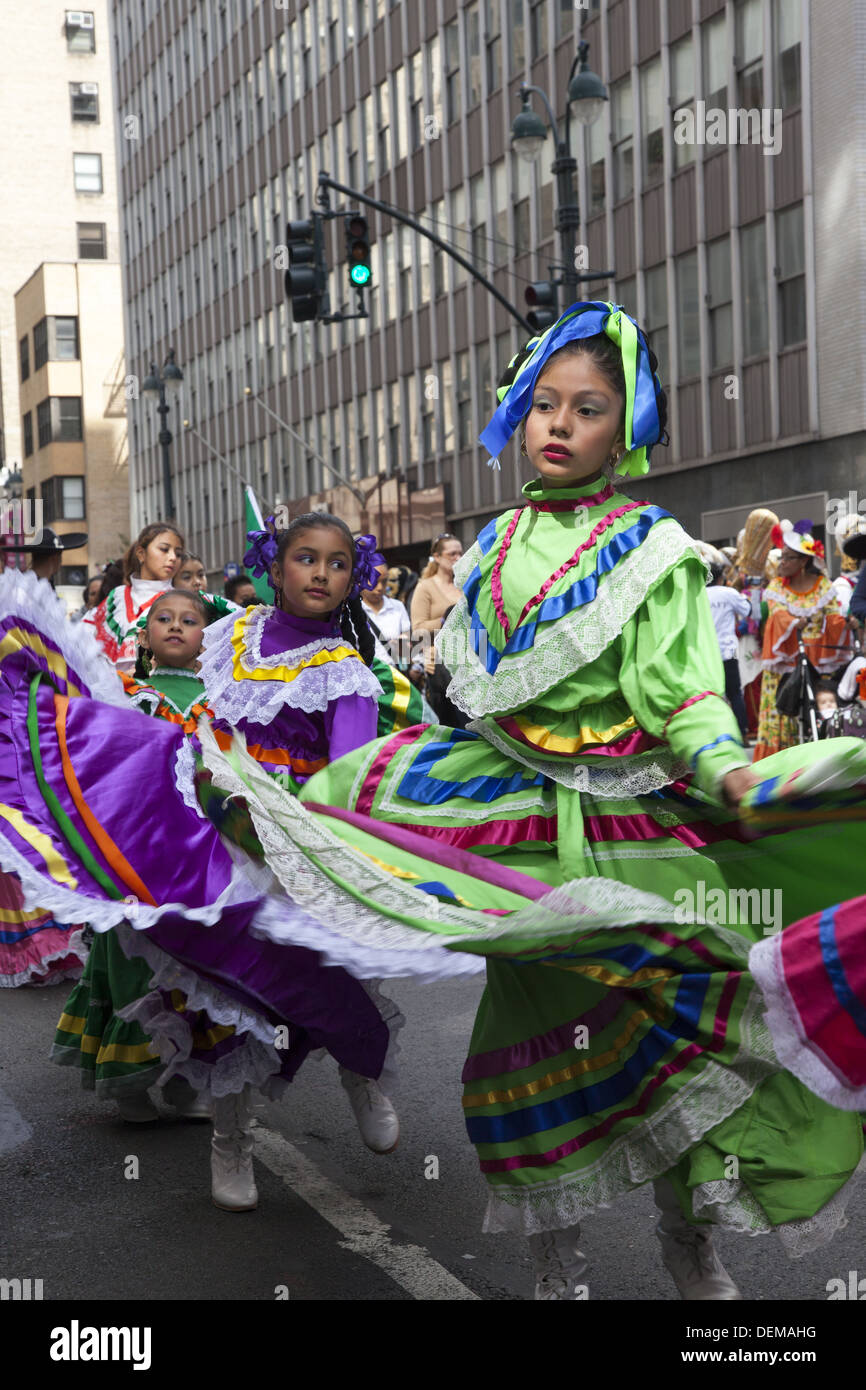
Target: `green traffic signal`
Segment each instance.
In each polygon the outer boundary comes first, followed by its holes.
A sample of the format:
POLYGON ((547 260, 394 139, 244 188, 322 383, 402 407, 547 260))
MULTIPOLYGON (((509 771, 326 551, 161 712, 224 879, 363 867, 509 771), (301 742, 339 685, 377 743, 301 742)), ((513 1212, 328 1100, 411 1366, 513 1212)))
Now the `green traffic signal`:
POLYGON ((364 286, 370 282, 371 276, 371 270, 369 266, 361 264, 353 266, 350 271, 350 278, 355 285, 364 286))
POLYGON ((356 212, 344 213, 344 225, 349 278, 356 287, 363 288, 370 284, 372 277, 370 261, 371 253, 368 220, 356 212))

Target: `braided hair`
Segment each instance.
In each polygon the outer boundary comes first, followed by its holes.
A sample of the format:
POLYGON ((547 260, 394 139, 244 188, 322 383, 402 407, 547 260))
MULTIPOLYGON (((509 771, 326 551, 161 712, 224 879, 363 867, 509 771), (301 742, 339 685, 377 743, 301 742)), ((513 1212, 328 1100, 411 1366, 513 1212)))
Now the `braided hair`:
MULTIPOLYGON (((341 632, 347 644, 356 649, 366 665, 371 666, 374 658, 375 644, 360 597, 345 599, 339 611, 339 621, 341 632)), ((327 513, 313 512, 296 517, 285 530, 281 531, 277 547, 276 560, 281 562, 290 544, 302 532, 314 529, 334 529, 340 532, 348 542, 353 561, 355 554, 355 540, 349 527, 341 518, 327 513)))

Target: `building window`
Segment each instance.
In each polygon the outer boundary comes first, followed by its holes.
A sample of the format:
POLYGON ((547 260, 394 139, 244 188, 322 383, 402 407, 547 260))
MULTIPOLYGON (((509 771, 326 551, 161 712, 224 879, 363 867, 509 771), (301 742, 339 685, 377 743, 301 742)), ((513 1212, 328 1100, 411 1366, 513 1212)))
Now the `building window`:
POLYGON ((646 184, 656 183, 663 175, 664 142, 663 131, 663 104, 661 59, 657 58, 640 68, 640 86, 642 129, 643 177, 646 184))
POLYGON ((45 521, 50 524, 57 520, 83 520, 85 516, 84 495, 84 478, 80 476, 55 476, 43 481, 41 489, 45 521))
POLYGON ((726 236, 707 244, 708 297, 709 315, 709 370, 715 370, 733 364, 733 336, 730 239, 726 236))
POLYGON ((658 359, 658 374, 662 384, 670 384, 669 353, 669 340, 666 266, 663 264, 646 271, 645 276, 646 320, 649 344, 658 359))
POLYGON ((727 50, 725 14, 721 13, 703 25, 702 30, 704 93, 707 108, 724 109, 728 106, 727 95, 728 54, 727 50))
POLYGON ((798 0, 774 0, 773 18, 775 42, 775 63, 776 105, 786 111, 801 104, 801 29, 800 24, 801 10, 798 0))
POLYGON ((678 323, 679 379, 700 375, 700 331, 697 252, 692 251, 678 257, 676 264, 678 323))
POLYGON ((456 360, 457 391, 456 396, 457 428, 457 449, 469 448, 472 443, 472 401, 469 350, 457 353, 456 360))
POLYGON ((40 402, 37 408, 38 442, 40 449, 53 441, 73 442, 82 440, 81 397, 52 397, 40 402))
POLYGON ((508 30, 510 64, 509 71, 512 76, 522 74, 525 68, 526 53, 525 8, 525 0, 507 0, 508 30))
POLYGON ((48 318, 43 318, 34 327, 33 333, 34 345, 34 368, 38 371, 49 360, 48 345, 48 318))
POLYGON ((803 208, 801 204, 776 213, 776 225, 779 341, 781 348, 806 341, 806 301, 803 214, 803 208))
POLYGON ((381 177, 391 168, 390 145, 390 102, 387 78, 376 87, 376 121, 378 133, 378 168, 375 172, 381 177))
POLYGON ((483 265, 488 258, 487 254, 488 212, 485 181, 485 175, 483 171, 471 179, 469 188, 470 196, 471 258, 478 264, 483 265))
POLYGON ((485 9, 484 32, 486 47, 487 88, 489 94, 501 88, 503 75, 502 68, 502 42, 499 0, 485 0, 485 9))
POLYGON ((50 317, 42 318, 34 327, 34 366, 37 371, 48 361, 60 361, 79 360, 78 326, 78 317, 50 317))
POLYGON ((445 41, 446 103, 446 121, 449 125, 459 120, 462 115, 459 22, 456 18, 446 26, 444 32, 445 41))
POLYGON ((49 360, 67 361, 79 359, 78 330, 78 317, 54 317, 49 319, 49 360))
POLYGON ((79 259, 107 259, 106 223, 79 223, 77 225, 78 251, 79 259))
POLYGON ((741 229, 740 238, 743 294, 743 332, 744 356, 748 358, 767 351, 768 343, 766 254, 764 221, 760 220, 741 229))
POLYGON ((616 282, 616 302, 622 305, 632 317, 637 318, 637 283, 634 276, 616 282))
POLYGON ((479 0, 475 0, 466 10, 466 34, 468 69, 468 105, 470 109, 479 104, 482 98, 480 10, 479 0))
POLYGON ((24 456, 27 457, 31 456, 33 452, 33 427, 32 412, 28 411, 23 416, 22 422, 23 426, 24 456))
POLYGON ((633 192, 633 111, 630 78, 626 78, 612 85, 612 101, 614 184, 614 202, 620 202, 633 192))
POLYGON ((574 0, 554 0, 555 41, 573 32, 576 18, 576 12, 578 8, 586 8, 586 5, 578 6, 574 4, 574 0))
POLYGON ((607 142, 606 135, 606 122, 600 119, 588 128, 588 146, 590 193, 590 212, 595 213, 603 210, 606 198, 606 168, 605 155, 607 142))
POLYGON ((66 11, 65 24, 65 32, 68 52, 87 53, 95 52, 95 25, 93 12, 66 11))
POLYGON ((30 374, 29 353, 29 337, 26 333, 19 341, 19 349, 20 379, 22 383, 28 379, 30 374))
POLYGON ((762 0, 740 0, 736 10, 736 29, 735 48, 737 71, 737 105, 748 110, 763 108, 763 37, 762 0))
MULTIPOLYGON (((412 151, 422 148, 424 135, 424 91, 423 68, 423 50, 419 49, 410 59, 409 70, 410 132, 410 147, 412 151)), ((351 176, 349 183, 354 186, 351 176)), ((349 118, 354 119, 355 113, 349 118)))
POLYGON ((71 110, 71 120, 79 122, 99 123, 98 84, 90 82, 69 83, 71 110))
POLYGON ((49 398, 37 404, 37 435, 39 448, 44 447, 51 442, 51 402, 49 398))
MULTIPOLYGON (((686 110, 695 111, 695 87, 692 36, 687 35, 672 46, 671 57, 672 106, 675 113, 686 110)), ((674 140, 674 169, 680 169, 695 160, 695 147, 693 143, 681 144, 674 140)))
POLYGON ((101 155, 85 153, 73 153, 74 183, 75 191, 81 193, 99 193, 103 191, 101 155))
POLYGON ((548 52, 547 28, 548 0, 529 0, 530 6, 530 27, 531 59, 533 63, 548 52))

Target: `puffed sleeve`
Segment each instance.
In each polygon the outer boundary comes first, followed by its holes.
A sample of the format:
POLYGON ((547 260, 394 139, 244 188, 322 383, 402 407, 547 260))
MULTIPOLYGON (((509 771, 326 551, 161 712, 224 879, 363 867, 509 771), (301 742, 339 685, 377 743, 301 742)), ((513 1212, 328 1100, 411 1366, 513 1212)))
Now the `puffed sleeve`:
POLYGON ((324 715, 329 761, 333 761, 347 753, 351 752, 377 737, 378 703, 375 697, 357 694, 343 696, 329 703, 324 715))
POLYGON ((721 781, 731 770, 750 764, 737 723, 724 695, 724 673, 718 642, 705 590, 702 563, 686 556, 652 590, 626 625, 621 636, 620 686, 639 725, 649 734, 666 739, 674 752, 693 770, 698 785, 709 794, 721 798, 721 781))

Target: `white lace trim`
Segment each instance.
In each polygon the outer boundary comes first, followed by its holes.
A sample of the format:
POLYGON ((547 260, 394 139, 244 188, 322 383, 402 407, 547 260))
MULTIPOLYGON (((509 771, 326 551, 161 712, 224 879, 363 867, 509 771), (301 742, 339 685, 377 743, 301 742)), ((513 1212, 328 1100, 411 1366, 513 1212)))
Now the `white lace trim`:
POLYGON ((53 984, 65 979, 78 979, 89 954, 83 938, 83 929, 79 929, 71 933, 67 943, 36 961, 29 962, 22 970, 13 974, 0 974, 0 988, 15 988, 28 984, 35 987, 45 984, 53 984), (60 971, 51 972, 49 968, 53 962, 64 959, 69 956, 76 957, 76 963, 60 971))
POLYGON ((857 1193, 866 1171, 866 1154, 854 1173, 827 1203, 811 1217, 774 1225, 769 1222, 765 1213, 746 1185, 739 1180, 719 1180, 699 1185, 693 1192, 693 1215, 707 1218, 728 1229, 751 1236, 777 1234, 788 1256, 796 1260, 828 1244, 837 1233, 847 1225, 846 1209, 852 1197, 857 1193))
POLYGON ((149 1037, 166 1068, 160 1078, 161 1087, 174 1075, 183 1076, 196 1090, 218 1097, 236 1093, 248 1082, 276 1098, 288 1083, 278 1076, 281 1065, 279 1052, 274 1043, 275 1031, 273 1024, 224 994, 217 986, 202 980, 191 969, 180 964, 147 937, 123 924, 117 928, 118 940, 127 958, 142 957, 153 972, 150 992, 117 1012, 120 1018, 138 1023, 149 1037), (215 1024, 234 1027, 239 1033, 247 1035, 242 1046, 208 1064, 191 1057, 193 1040, 191 1024, 165 1005, 159 990, 180 990, 185 994, 189 1011, 204 1010, 215 1024))
MULTIPOLYGON (((216 744, 208 727, 201 727, 204 760, 219 788, 245 797, 269 867, 301 913, 288 913, 287 906, 260 912, 258 930, 278 941, 290 941, 319 951, 330 963, 342 965, 359 978, 374 974, 389 977, 409 975, 433 979, 480 970, 472 951, 470 966, 454 948, 494 942, 509 937, 555 939, 647 922, 670 923, 695 920, 663 898, 608 879, 592 877, 573 880, 504 918, 490 917, 425 895, 350 848, 298 800, 273 783, 237 742, 234 750, 239 769, 237 773, 216 744), (441 933, 405 925, 396 919, 398 914, 445 928, 441 933), (352 892, 339 888, 326 871, 354 886, 352 892), (367 907, 362 898, 376 902, 377 908, 367 907)), ((257 892, 266 888, 261 878, 256 878, 257 892)), ((433 844, 430 863, 436 863, 433 844)))
POLYGON ((837 597, 831 585, 825 594, 809 606, 802 606, 781 595, 777 590, 766 595, 768 601, 786 609, 791 614, 798 618, 803 616, 808 617, 818 612, 832 600, 837 597))
POLYGON ((571 790, 587 792, 596 797, 612 799, 647 793, 658 789, 689 773, 689 768, 668 747, 658 747, 642 753, 625 756, 605 758, 602 765, 548 760, 510 745, 496 725, 482 718, 469 722, 468 729, 479 734, 500 751, 571 790))
POLYGON ((180 743, 175 760, 175 783, 185 804, 201 818, 207 820, 207 815, 202 809, 197 796, 194 781, 196 769, 196 762, 195 755, 190 739, 185 737, 180 743))
POLYGON ((110 705, 128 707, 129 703, 114 667, 106 658, 91 626, 81 623, 69 623, 64 606, 47 580, 39 579, 34 572, 7 569, 0 577, 0 618, 18 617, 32 624, 38 632, 57 646, 73 670, 85 683, 92 696, 110 705))
POLYGON ((810 1091, 838 1109, 859 1111, 866 1109, 866 1086, 855 1087, 847 1084, 818 1049, 805 1041, 798 1013, 787 986, 782 958, 782 934, 775 934, 753 945, 749 957, 749 968, 763 994, 766 1005, 768 1024, 779 1061, 810 1091))
POLYGON ((483 1229, 488 1232, 518 1232, 529 1235, 546 1230, 567 1228, 637 1187, 666 1173, 713 1128, 738 1110, 768 1076, 779 1070, 763 1015, 760 997, 756 989, 744 1008, 742 1020, 742 1046, 738 1057, 724 1067, 711 1061, 705 1069, 668 1101, 659 1113, 645 1119, 606 1150, 591 1167, 567 1177, 525 1186, 490 1185, 483 1229))
MULTIPOLYGON (((69 889, 33 868, 27 859, 0 833, 0 869, 16 873, 20 879, 24 909, 49 911, 59 925, 87 923, 96 931, 103 932, 129 918, 131 898, 116 900, 93 897, 76 889, 69 889)), ((233 904, 251 900, 259 895, 252 889, 246 868, 234 863, 229 882, 214 902, 197 908, 178 902, 150 906, 135 900, 135 930, 146 930, 167 913, 178 913, 188 921, 196 921, 207 927, 217 921, 225 909, 233 904)))
POLYGON ((205 650, 201 659, 199 678, 205 685, 205 698, 215 717, 234 725, 243 720, 261 725, 268 725, 286 708, 300 709, 306 712, 325 711, 331 702, 345 696, 359 694, 377 699, 383 694, 378 680, 357 654, 304 669, 290 682, 278 678, 261 680, 236 679, 234 672, 235 653, 232 642, 235 625, 242 622, 244 647, 239 663, 248 673, 261 668, 273 670, 281 666, 293 668, 323 650, 332 651, 347 645, 343 636, 319 639, 303 646, 284 650, 266 658, 261 656, 260 647, 264 626, 273 609, 265 605, 239 614, 231 614, 205 630, 205 650))
MULTIPOLYGON (((488 673, 477 652, 477 643, 485 634, 472 631, 466 596, 462 596, 437 637, 437 647, 452 676, 447 695, 463 712, 477 717, 492 714, 504 715, 522 708, 591 663, 610 646, 656 584, 684 555, 693 555, 691 539, 675 520, 666 518, 656 522, 643 542, 603 578, 594 600, 572 611, 557 622, 539 625, 531 649, 513 656, 503 656, 494 675, 488 673)), ((475 546, 463 562, 476 552, 475 546)))

